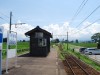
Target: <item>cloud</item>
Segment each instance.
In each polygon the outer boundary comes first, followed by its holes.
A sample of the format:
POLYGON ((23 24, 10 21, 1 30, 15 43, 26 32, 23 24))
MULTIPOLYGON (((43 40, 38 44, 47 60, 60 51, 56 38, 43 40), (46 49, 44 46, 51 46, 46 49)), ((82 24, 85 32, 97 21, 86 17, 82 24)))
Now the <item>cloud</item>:
MULTIPOLYGON (((51 24, 47 26, 43 26, 43 29, 45 29, 50 32, 53 33, 53 38, 62 38, 61 34, 62 35, 66 35, 67 34, 68 26, 69 28, 69 24, 70 23, 66 22, 62 25, 56 24, 51 24)), ((65 38, 67 36, 62 36, 65 38)))
MULTIPOLYGON (((66 39, 67 38, 66 34, 67 36, 67 30, 69 33, 69 40, 77 40, 75 39, 82 40, 91 40, 91 36, 95 33, 100 32, 100 23, 95 23, 89 27, 85 29, 82 29, 85 27, 90 24, 92 23, 90 22, 85 22, 78 28, 73 27, 69 25, 69 22, 65 22, 62 24, 52 24, 44 26, 42 26, 42 28, 50 32, 51 33, 53 33, 54 37, 53 35, 54 40, 56 38, 62 39, 66 39), (80 32, 77 32, 78 31, 80 32)), ((12 25, 12 31, 13 31, 17 32, 18 36, 18 40, 27 39, 29 39, 25 36, 25 32, 29 31, 34 28, 36 27, 33 26, 28 24, 25 24, 21 25, 17 25, 17 28, 15 28, 15 25, 12 25)), ((4 27, 4 37, 7 37, 7 30, 9 30, 9 24, 5 23, 5 24, 0 25, 4 27)))
POLYGON ((20 38, 24 39, 28 39, 27 38, 25 35, 26 32, 31 30, 35 27, 34 26, 26 24, 25 24, 21 26, 18 26, 16 29, 16 30, 19 35, 20 36, 22 36, 20 38))
POLYGON ((99 30, 100 26, 100 24, 99 23, 95 23, 93 24, 89 22, 86 22, 85 24, 84 22, 80 29, 81 31, 78 33, 76 34, 80 34, 79 37, 79 39, 83 39, 86 40, 91 39, 91 36, 96 33, 100 32, 100 28, 99 30), (84 29, 83 28, 89 25, 91 24, 92 24, 92 25, 84 29), (82 29, 83 29, 83 30, 82 31, 82 29))
POLYGON ((67 31, 69 31, 69 40, 77 40, 75 39, 84 40, 91 40, 91 36, 95 33, 100 32, 100 28, 99 30, 100 26, 100 24, 99 23, 95 23, 89 27, 84 29, 83 28, 91 24, 91 22, 85 22, 79 27, 81 28, 76 28, 69 25, 69 22, 66 22, 61 25, 59 24, 51 24, 47 26, 42 27, 47 30, 52 33, 53 33, 54 37, 53 35, 54 38, 59 38, 64 39, 62 38, 66 39, 67 37, 67 31), (63 35, 61 36, 56 36, 58 35, 63 35))
MULTIPOLYGON (((28 39, 27 38, 25 35, 25 31, 26 32, 34 28, 34 26, 28 24, 24 24, 22 25, 16 25, 18 26, 13 25, 11 26, 11 30, 17 32, 18 40, 28 39)), ((4 38, 7 37, 7 32, 9 29, 9 24, 8 23, 0 25, 4 27, 4 38)))

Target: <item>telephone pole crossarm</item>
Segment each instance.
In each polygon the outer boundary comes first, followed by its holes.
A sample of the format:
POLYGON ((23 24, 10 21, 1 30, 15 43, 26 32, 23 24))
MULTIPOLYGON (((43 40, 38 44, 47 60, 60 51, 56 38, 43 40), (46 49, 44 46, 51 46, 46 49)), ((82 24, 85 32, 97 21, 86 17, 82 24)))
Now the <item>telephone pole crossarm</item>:
POLYGON ((9 31, 11 31, 12 19, 12 12, 10 12, 10 24, 9 31))

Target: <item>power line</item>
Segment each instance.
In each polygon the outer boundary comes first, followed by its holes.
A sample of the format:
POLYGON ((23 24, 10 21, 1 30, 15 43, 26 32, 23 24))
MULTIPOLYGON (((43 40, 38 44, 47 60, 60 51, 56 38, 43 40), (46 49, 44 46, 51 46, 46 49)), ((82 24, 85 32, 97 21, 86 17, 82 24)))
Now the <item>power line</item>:
MULTIPOLYGON (((88 1, 89 0, 83 0, 81 4, 77 10, 75 14, 71 20, 72 21, 68 24, 71 25, 72 23, 78 15, 82 10, 88 1)), ((72 31, 73 31, 73 30, 72 29, 72 31)))
POLYGON ((5 17, 9 19, 10 18, 6 15, 0 12, 0 14, 5 16, 5 17))
POLYGON ((84 6, 85 6, 88 0, 86 0, 86 1, 84 0, 83 2, 84 3, 83 6, 80 5, 80 10, 77 12, 76 17, 80 13, 84 6), (85 2, 84 1, 85 1, 85 2))
POLYGON ((70 25, 72 24, 72 23, 78 15, 82 10, 83 8, 86 4, 88 0, 83 0, 81 4, 77 10, 75 14, 71 20, 70 25))
POLYGON ((55 36, 67 36, 65 35, 52 35, 55 36))
MULTIPOLYGON (((9 17, 1 12, 0 13, 0 14, 4 16, 8 19, 9 19, 9 17)), ((1 19, 7 22, 9 22, 7 20, 2 17, 0 17, 1 19)))
POLYGON ((1 19, 7 22, 9 22, 7 20, 1 17, 0 16, 1 19))
POLYGON ((90 24, 87 26, 82 29, 84 29, 88 28, 90 26, 95 23, 99 21, 100 19, 97 20, 91 24, 90 24))
POLYGON ((81 29, 78 31, 74 33, 73 34, 77 33, 89 27, 95 23, 99 21, 100 21, 100 19, 95 20, 93 23, 92 23, 88 25, 82 29, 81 29))
MULTIPOLYGON (((4 14, 1 12, 0 13, 0 14, 4 16, 9 20, 10 16, 8 16, 4 14)), ((14 18, 12 19, 17 20, 13 15, 12 15, 14 18)), ((3 17, 3 19, 4 19, 4 18, 3 17)), ((6 21, 7 21, 7 20, 6 19, 6 21)))
MULTIPOLYGON (((76 26, 77 29, 85 20, 86 20, 98 9, 100 8, 100 5, 92 11, 83 21, 76 26)), ((72 33, 74 30, 71 30, 72 33)))
MULTIPOLYGON (((0 13, 0 14, 4 16, 9 19, 10 18, 12 18, 10 17, 13 16, 14 18, 12 19, 17 20, 17 18, 16 18, 12 15, 10 16, 9 18, 7 15, 6 15, 1 12, 0 13)), ((9 22, 7 20, 2 17, 0 17, 1 19, 7 22, 9 22)), ((18 23, 16 24, 15 25, 15 26, 19 24, 21 24, 21 25, 26 23, 18 23)), ((11 12, 10 11, 10 13, 11 13, 11 12)), ((10 21, 11 21, 12 20, 10 20, 10 21)))
POLYGON ((92 11, 83 21, 76 26, 77 29, 86 19, 87 19, 98 9, 100 8, 100 5, 92 11))

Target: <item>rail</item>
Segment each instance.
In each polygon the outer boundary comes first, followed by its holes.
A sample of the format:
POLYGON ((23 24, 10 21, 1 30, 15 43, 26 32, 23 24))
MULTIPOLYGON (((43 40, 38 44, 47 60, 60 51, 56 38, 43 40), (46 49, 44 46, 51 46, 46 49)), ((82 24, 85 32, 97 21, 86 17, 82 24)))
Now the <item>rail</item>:
POLYGON ((65 58, 66 64, 68 64, 69 68, 70 68, 72 75, 81 75, 79 74, 86 75, 91 75, 83 68, 82 67, 79 63, 78 65, 78 63, 74 58, 67 53, 65 54, 61 54, 66 57, 65 58), (78 71, 79 72, 76 72, 76 68, 78 71), (66 54, 68 56, 65 56, 66 54), (70 61, 71 61, 71 62, 70 63, 70 61), (74 63, 74 64, 73 65, 73 63, 74 63))

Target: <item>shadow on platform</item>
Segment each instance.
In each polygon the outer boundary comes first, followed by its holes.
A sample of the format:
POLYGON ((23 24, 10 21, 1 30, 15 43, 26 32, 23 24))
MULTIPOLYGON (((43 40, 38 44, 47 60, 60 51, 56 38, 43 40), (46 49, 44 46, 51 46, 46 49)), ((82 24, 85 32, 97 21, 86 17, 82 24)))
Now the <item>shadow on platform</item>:
POLYGON ((44 58, 48 56, 49 54, 49 53, 46 55, 40 55, 42 54, 38 55, 32 55, 29 53, 25 53, 27 54, 24 54, 17 57, 44 57, 44 58))
POLYGON ((19 56, 17 57, 33 57, 29 54, 31 53, 27 53, 19 56))

